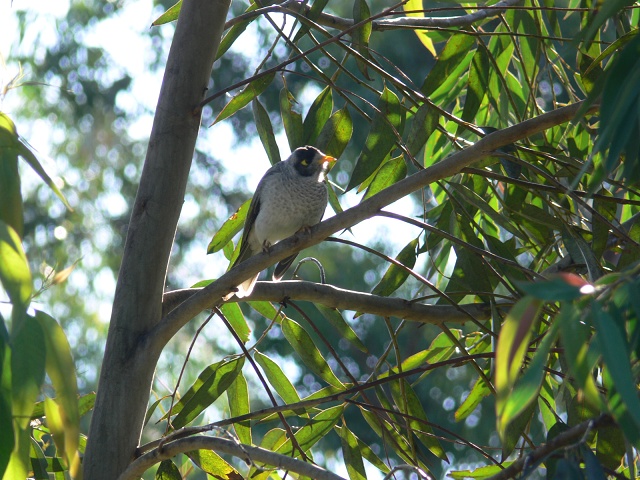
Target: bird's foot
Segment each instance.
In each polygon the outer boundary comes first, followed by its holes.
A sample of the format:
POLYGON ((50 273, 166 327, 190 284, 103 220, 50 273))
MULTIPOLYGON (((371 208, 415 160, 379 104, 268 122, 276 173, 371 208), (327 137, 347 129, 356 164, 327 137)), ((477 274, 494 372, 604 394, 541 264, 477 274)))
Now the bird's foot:
POLYGON ((267 240, 266 239, 263 243, 262 247, 263 253, 270 253, 271 243, 267 240))

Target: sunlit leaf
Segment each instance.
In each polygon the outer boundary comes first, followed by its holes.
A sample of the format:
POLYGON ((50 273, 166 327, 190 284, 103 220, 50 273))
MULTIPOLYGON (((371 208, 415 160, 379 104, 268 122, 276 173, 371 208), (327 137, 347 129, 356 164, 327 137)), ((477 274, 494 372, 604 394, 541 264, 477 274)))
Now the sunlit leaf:
MULTIPOLYGON (((312 447, 328 433, 336 424, 340 419, 344 411, 344 405, 338 405, 321 411, 317 414, 295 433, 295 437, 302 450, 306 451, 312 447)), ((293 447, 290 440, 287 440, 282 446, 277 449, 278 453, 289 456, 291 455, 300 456, 299 450, 293 447)))
MULTIPOLYGON (((250 413, 250 402, 248 386, 244 376, 241 371, 227 390, 227 395, 231 417, 236 417, 250 413)), ((235 422, 233 426, 240 442, 248 445, 252 445, 252 436, 250 423, 249 419, 241 422, 235 422)))
POLYGON ((243 228, 244 224, 251 200, 251 198, 243 203, 237 211, 227 220, 213 237, 207 248, 207 254, 214 253, 220 250, 243 228))
POLYGON ((222 361, 209 366, 201 373, 196 381, 174 406, 172 414, 176 416, 172 419, 171 423, 174 429, 178 429, 184 426, 193 420, 217 399, 233 382, 241 370, 244 363, 244 357, 239 357, 228 361, 222 361))
POLYGON ((498 432, 504 438, 508 424, 512 421, 518 412, 505 412, 508 400, 520 372, 528 347, 528 343, 532 333, 532 328, 542 304, 539 300, 529 297, 524 297, 515 304, 510 311, 501 329, 496 349, 495 374, 495 385, 497 393, 496 405, 498 432))
POLYGON ((32 281, 30 269, 19 237, 15 230, 0 219, 0 280, 12 303, 15 307, 26 309, 32 293, 32 281))
POLYGON ((349 111, 346 105, 341 109, 337 110, 327 121, 324 125, 314 145, 325 153, 338 159, 344 151, 351 138, 353 131, 353 125, 349 111))
POLYGON ((377 106, 379 111, 374 116, 363 150, 359 157, 346 190, 349 190, 360 184, 376 171, 380 164, 393 148, 397 140, 396 132, 402 134, 404 118, 404 114, 398 98, 393 92, 385 87, 377 106))
POLYGON ((208 474, 217 479, 230 480, 243 480, 244 477, 232 466, 216 453, 210 450, 199 450, 195 451, 186 452, 186 455, 201 469, 208 474))
POLYGON ((464 420, 470 415, 481 402, 485 398, 491 394, 492 392, 487 383, 482 377, 478 377, 473 387, 465 399, 455 412, 455 418, 457 422, 464 420))
MULTIPOLYGON (((71 348, 64 332, 56 320, 43 312, 37 310, 35 318, 45 334, 46 354, 46 372, 50 379, 56 394, 55 402, 61 415, 62 427, 64 431, 64 448, 58 452, 59 457, 65 454, 70 466, 77 451, 80 432, 80 418, 78 400, 78 392, 74 361, 71 352, 71 348)), ((73 476, 77 476, 79 472, 72 472, 73 476)))
POLYGON ((181 9, 182 0, 180 0, 167 10, 155 20, 150 24, 153 26, 157 26, 172 22, 177 20, 181 9))
POLYGON ((269 73, 258 78, 249 83, 242 91, 232 98, 217 116, 212 125, 217 123, 229 117, 245 106, 249 104, 252 100, 265 91, 267 87, 271 84, 275 76, 275 73, 269 73))
POLYGON ((4 472, 14 447, 14 433, 11 401, 11 352, 9 346, 9 338, 8 333, 4 328, 4 320, 0 314, 0 417, 0 431, 4 432, 3 436, 4 440, 0 443, 0 472, 4 472))
POLYGON ((226 303, 220 306, 220 309, 227 319, 242 342, 245 343, 249 340, 251 330, 250 329, 238 303, 226 303))
POLYGON ((440 54, 436 63, 430 71, 423 84, 421 90, 425 95, 429 96, 438 90, 450 90, 452 85, 458 82, 462 73, 467 67, 471 61, 474 52, 473 47, 476 41, 473 36, 464 34, 456 34, 451 36, 440 54))
POLYGON ((299 402, 300 398, 295 388, 289 379, 285 374, 277 363, 265 355, 256 350, 254 356, 254 358, 264 372, 269 382, 284 401, 285 403, 289 404, 299 402))
POLYGON ((366 192, 362 200, 366 199, 392 185, 406 177, 407 171, 407 167, 403 157, 399 156, 384 163, 375 175, 366 192))
POLYGON ((286 318, 282 320, 282 330, 285 337, 305 364, 317 375, 331 385, 338 387, 344 387, 341 381, 337 378, 316 346, 315 343, 306 331, 296 322, 290 319, 286 318))
MULTIPOLYGON (((425 14, 424 11, 418 11, 424 9, 422 0, 409 0, 403 5, 403 9, 407 12, 407 16, 424 18, 425 14)), ((413 29, 413 31, 417 36, 420 41, 435 58, 437 56, 434 45, 428 30, 413 29)))
POLYGON ((366 480, 366 474, 362 457, 360 450, 358 447, 358 439, 345 425, 338 430, 340 436, 343 456, 345 464, 350 480, 366 480))
MULTIPOLYGON (((355 49, 366 59, 370 60, 371 58, 369 51, 369 40, 372 30, 372 26, 371 22, 367 22, 359 27, 354 29, 351 34, 355 49)), ((359 23, 370 18, 371 16, 370 10, 366 0, 354 0, 353 7, 353 19, 355 24, 359 23)), ((367 62, 356 58, 356 63, 358 68, 367 80, 372 80, 367 67, 367 62)))

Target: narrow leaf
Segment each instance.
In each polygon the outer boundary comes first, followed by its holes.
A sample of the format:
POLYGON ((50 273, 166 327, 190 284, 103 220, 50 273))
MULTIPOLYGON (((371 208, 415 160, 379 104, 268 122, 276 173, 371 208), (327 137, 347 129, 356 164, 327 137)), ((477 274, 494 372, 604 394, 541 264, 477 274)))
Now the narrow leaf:
POLYGON ((317 375, 329 384, 340 388, 344 388, 343 383, 337 378, 316 346, 315 343, 301 325, 290 319, 286 318, 282 320, 282 330, 285 337, 305 364, 317 375))
POLYGON ((399 156, 384 163, 378 171, 369 186, 362 200, 364 200, 405 178, 407 173, 407 167, 403 157, 399 156))
MULTIPOLYGON (((284 128, 286 133, 290 149, 292 151, 299 147, 304 146, 304 135, 302 117, 300 113, 294 110, 294 106, 298 104, 296 100, 286 87, 280 91, 279 101, 280 99, 280 111, 284 128)), ((327 150, 321 148, 322 152, 327 150)))
POLYGON ((314 145, 327 154, 337 158, 343 153, 353 133, 353 125, 349 111, 346 105, 333 114, 324 125, 314 145))
MULTIPOLYGON (((409 0, 403 5, 403 9, 407 12, 407 16, 424 18, 425 14, 422 0, 409 0)), ((437 56, 434 44, 429 34, 429 30, 412 29, 420 41, 435 58, 437 56)))
POLYGON ((325 124, 331 116, 333 105, 332 91, 330 87, 325 87, 315 99, 305 117, 303 124, 303 130, 304 134, 303 139, 304 144, 309 145, 314 145, 325 124))
POLYGON ((261 141, 272 166, 281 161, 279 149, 275 137, 269 116, 266 110, 256 98, 252 101, 254 117, 256 123, 256 127, 261 141))
MULTIPOLYGON (((260 16, 255 16, 249 19, 239 22, 232 26, 223 37, 216 53, 216 60, 223 56, 226 52, 233 44, 238 37, 245 31, 247 27, 252 21, 256 20, 260 16)), ((250 5, 245 11, 244 13, 248 13, 255 10, 260 7, 260 3, 256 2, 250 5)))
POLYGON ((246 86, 243 90, 230 100, 222 110, 214 121, 212 125, 217 123, 229 117, 242 108, 249 104, 252 100, 265 91, 267 87, 271 84, 275 76, 275 72, 270 74, 264 75, 254 80, 246 86))
POLYGON ((182 477, 177 467, 170 458, 162 461, 159 466, 156 472, 155 480, 182 480, 182 477))
POLYGON ((346 339, 362 352, 367 353, 368 349, 362 342, 350 325, 346 321, 338 309, 331 308, 318 303, 315 305, 325 319, 337 330, 340 335, 340 337, 346 339))
POLYGON ((198 450, 194 451, 186 452, 186 455, 203 471, 217 479, 232 480, 241 480, 244 478, 238 471, 215 452, 208 450, 198 450))
POLYGON ((344 460, 350 480, 367 480, 364 464, 360 450, 358 447, 358 439, 345 425, 337 430, 340 436, 343 456, 344 460))
POLYGON ((401 134, 403 129, 404 114, 397 96, 390 90, 385 87, 378 103, 378 111, 374 116, 363 150, 359 157, 346 190, 350 190, 364 181, 373 174, 387 155, 391 152, 398 138, 396 134, 401 134))
MULTIPOLYGON (((247 382, 241 371, 228 389, 227 395, 230 412, 231 417, 236 417, 250 413, 250 402, 247 382)), ((233 424, 237 436, 241 443, 248 445, 252 445, 252 436, 250 423, 249 419, 241 422, 237 422, 233 424)))
MULTIPOLYGON (((321 411, 317 414, 305 425, 295 433, 295 437, 302 450, 306 452, 327 434, 336 424, 340 419, 344 411, 344 405, 338 405, 321 411)), ((293 448, 290 440, 287 440, 283 445, 276 450, 279 453, 288 456, 293 455, 298 456, 301 454, 299 450, 293 448)))
POLYGON ((244 363, 244 357, 240 357, 232 360, 219 362, 208 367, 202 372, 196 381, 179 401, 175 405, 172 413, 177 414, 171 422, 174 429, 178 429, 184 426, 193 420, 217 399, 221 394, 225 392, 240 372, 244 363))
POLYGON ((242 228, 244 224, 251 200, 251 198, 243 203, 240 207, 222 226, 214 235, 207 248, 207 254, 214 253, 225 247, 242 228))
POLYGON ((295 388, 289 379, 285 374, 277 363, 265 355, 256 350, 254 356, 254 358, 264 372, 269 382, 284 401, 285 403, 289 404, 299 402, 300 398, 295 388))
POLYGON ((19 236, 14 229, 0 219, 0 281, 7 293, 12 304, 16 307, 26 309, 32 293, 32 280, 30 271, 26 256, 23 250, 19 236))
POLYGON ((153 26, 157 26, 172 22, 177 20, 181 9, 182 0, 180 0, 167 10, 155 20, 150 24, 153 26))
MULTIPOLYGON (((409 275, 407 270, 391 263, 380 281, 373 289, 371 293, 374 295, 389 296, 399 288, 405 282, 409 275)), ((397 261, 409 269, 412 269, 415 264, 416 258, 416 250, 418 243, 418 237, 407 244, 401 251, 396 258, 397 261)))
POLYGON ((250 329, 238 303, 226 303, 220 306, 221 311, 225 316, 242 342, 245 343, 249 340, 251 330, 250 329))

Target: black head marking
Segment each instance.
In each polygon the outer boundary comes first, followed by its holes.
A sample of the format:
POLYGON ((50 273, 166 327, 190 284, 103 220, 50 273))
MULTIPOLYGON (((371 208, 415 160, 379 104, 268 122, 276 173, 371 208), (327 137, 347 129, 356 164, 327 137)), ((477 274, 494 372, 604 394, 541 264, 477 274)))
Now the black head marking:
POLYGON ((321 154, 315 147, 309 146, 297 148, 293 153, 294 167, 301 176, 311 176, 315 174, 320 166, 320 165, 313 160, 321 154))

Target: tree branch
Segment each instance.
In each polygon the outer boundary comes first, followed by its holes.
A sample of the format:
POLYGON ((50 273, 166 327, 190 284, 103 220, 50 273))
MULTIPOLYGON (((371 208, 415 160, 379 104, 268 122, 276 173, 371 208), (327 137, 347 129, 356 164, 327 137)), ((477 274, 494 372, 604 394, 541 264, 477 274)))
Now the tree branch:
MULTIPOLYGON (((282 281, 280 282, 258 282, 250 296, 245 298, 246 301, 264 301, 279 302, 290 299, 319 303, 328 307, 340 309, 345 309, 387 317, 395 317, 420 323, 440 325, 444 323, 466 323, 471 316, 479 320, 485 320, 490 318, 490 306, 483 304, 473 304, 457 306, 441 305, 426 305, 396 297, 385 297, 343 289, 331 285, 302 281, 282 281)), ((198 288, 172 291, 165 293, 163 300, 163 311, 165 315, 203 289, 198 288)), ((230 301, 239 301, 235 296, 230 301)))
POLYGON ((515 477, 519 473, 528 465, 535 464, 557 450, 571 445, 580 442, 589 431, 602 427, 609 426, 614 423, 611 416, 603 414, 597 418, 585 421, 559 434, 547 443, 542 445, 531 452, 527 455, 520 458, 499 473, 486 479, 489 480, 504 480, 515 477))
MULTIPOLYGON (((499 15, 507 8, 521 2, 523 0, 503 0, 491 6, 481 7, 475 12, 460 16, 442 17, 419 17, 401 16, 391 19, 380 18, 371 21, 372 29, 378 31, 401 28, 414 29, 441 28, 464 27, 481 20, 499 15)), ((285 14, 295 12, 306 17, 310 14, 311 7, 306 3, 295 1, 286 1, 281 3, 269 2, 263 2, 264 7, 233 18, 225 24, 226 30, 236 24, 266 13, 277 12, 285 14)), ((353 20, 322 12, 314 22, 327 27, 342 30, 350 29, 354 24, 353 20)), ((391 11, 388 15, 395 15, 391 11)))
POLYGON ((181 439, 170 442, 157 449, 153 450, 134 460, 118 478, 118 480, 136 480, 142 477, 143 473, 152 466, 162 461, 173 457, 181 453, 197 450, 209 450, 219 453, 225 453, 240 458, 245 461, 266 463, 280 469, 295 472, 307 477, 313 478, 317 480, 344 480, 343 478, 318 466, 258 447, 240 444, 231 440, 214 437, 196 436, 181 439))
MULTIPOLYGON (((384 207, 435 181, 454 175, 463 168, 483 159, 500 147, 513 143, 550 128, 570 121, 583 105, 583 101, 554 110, 507 128, 489 134, 471 146, 452 155, 439 162, 400 181, 354 206, 328 219, 313 227, 307 232, 302 232, 286 239, 271 247, 270 251, 257 254, 226 273, 216 281, 204 288, 166 315, 146 337, 149 347, 160 351, 178 330, 199 312, 220 302, 221 298, 246 279, 290 255, 320 242, 331 235, 351 227, 375 215, 384 207)), ((585 113, 590 113, 596 110, 597 106, 593 106, 585 113)))

